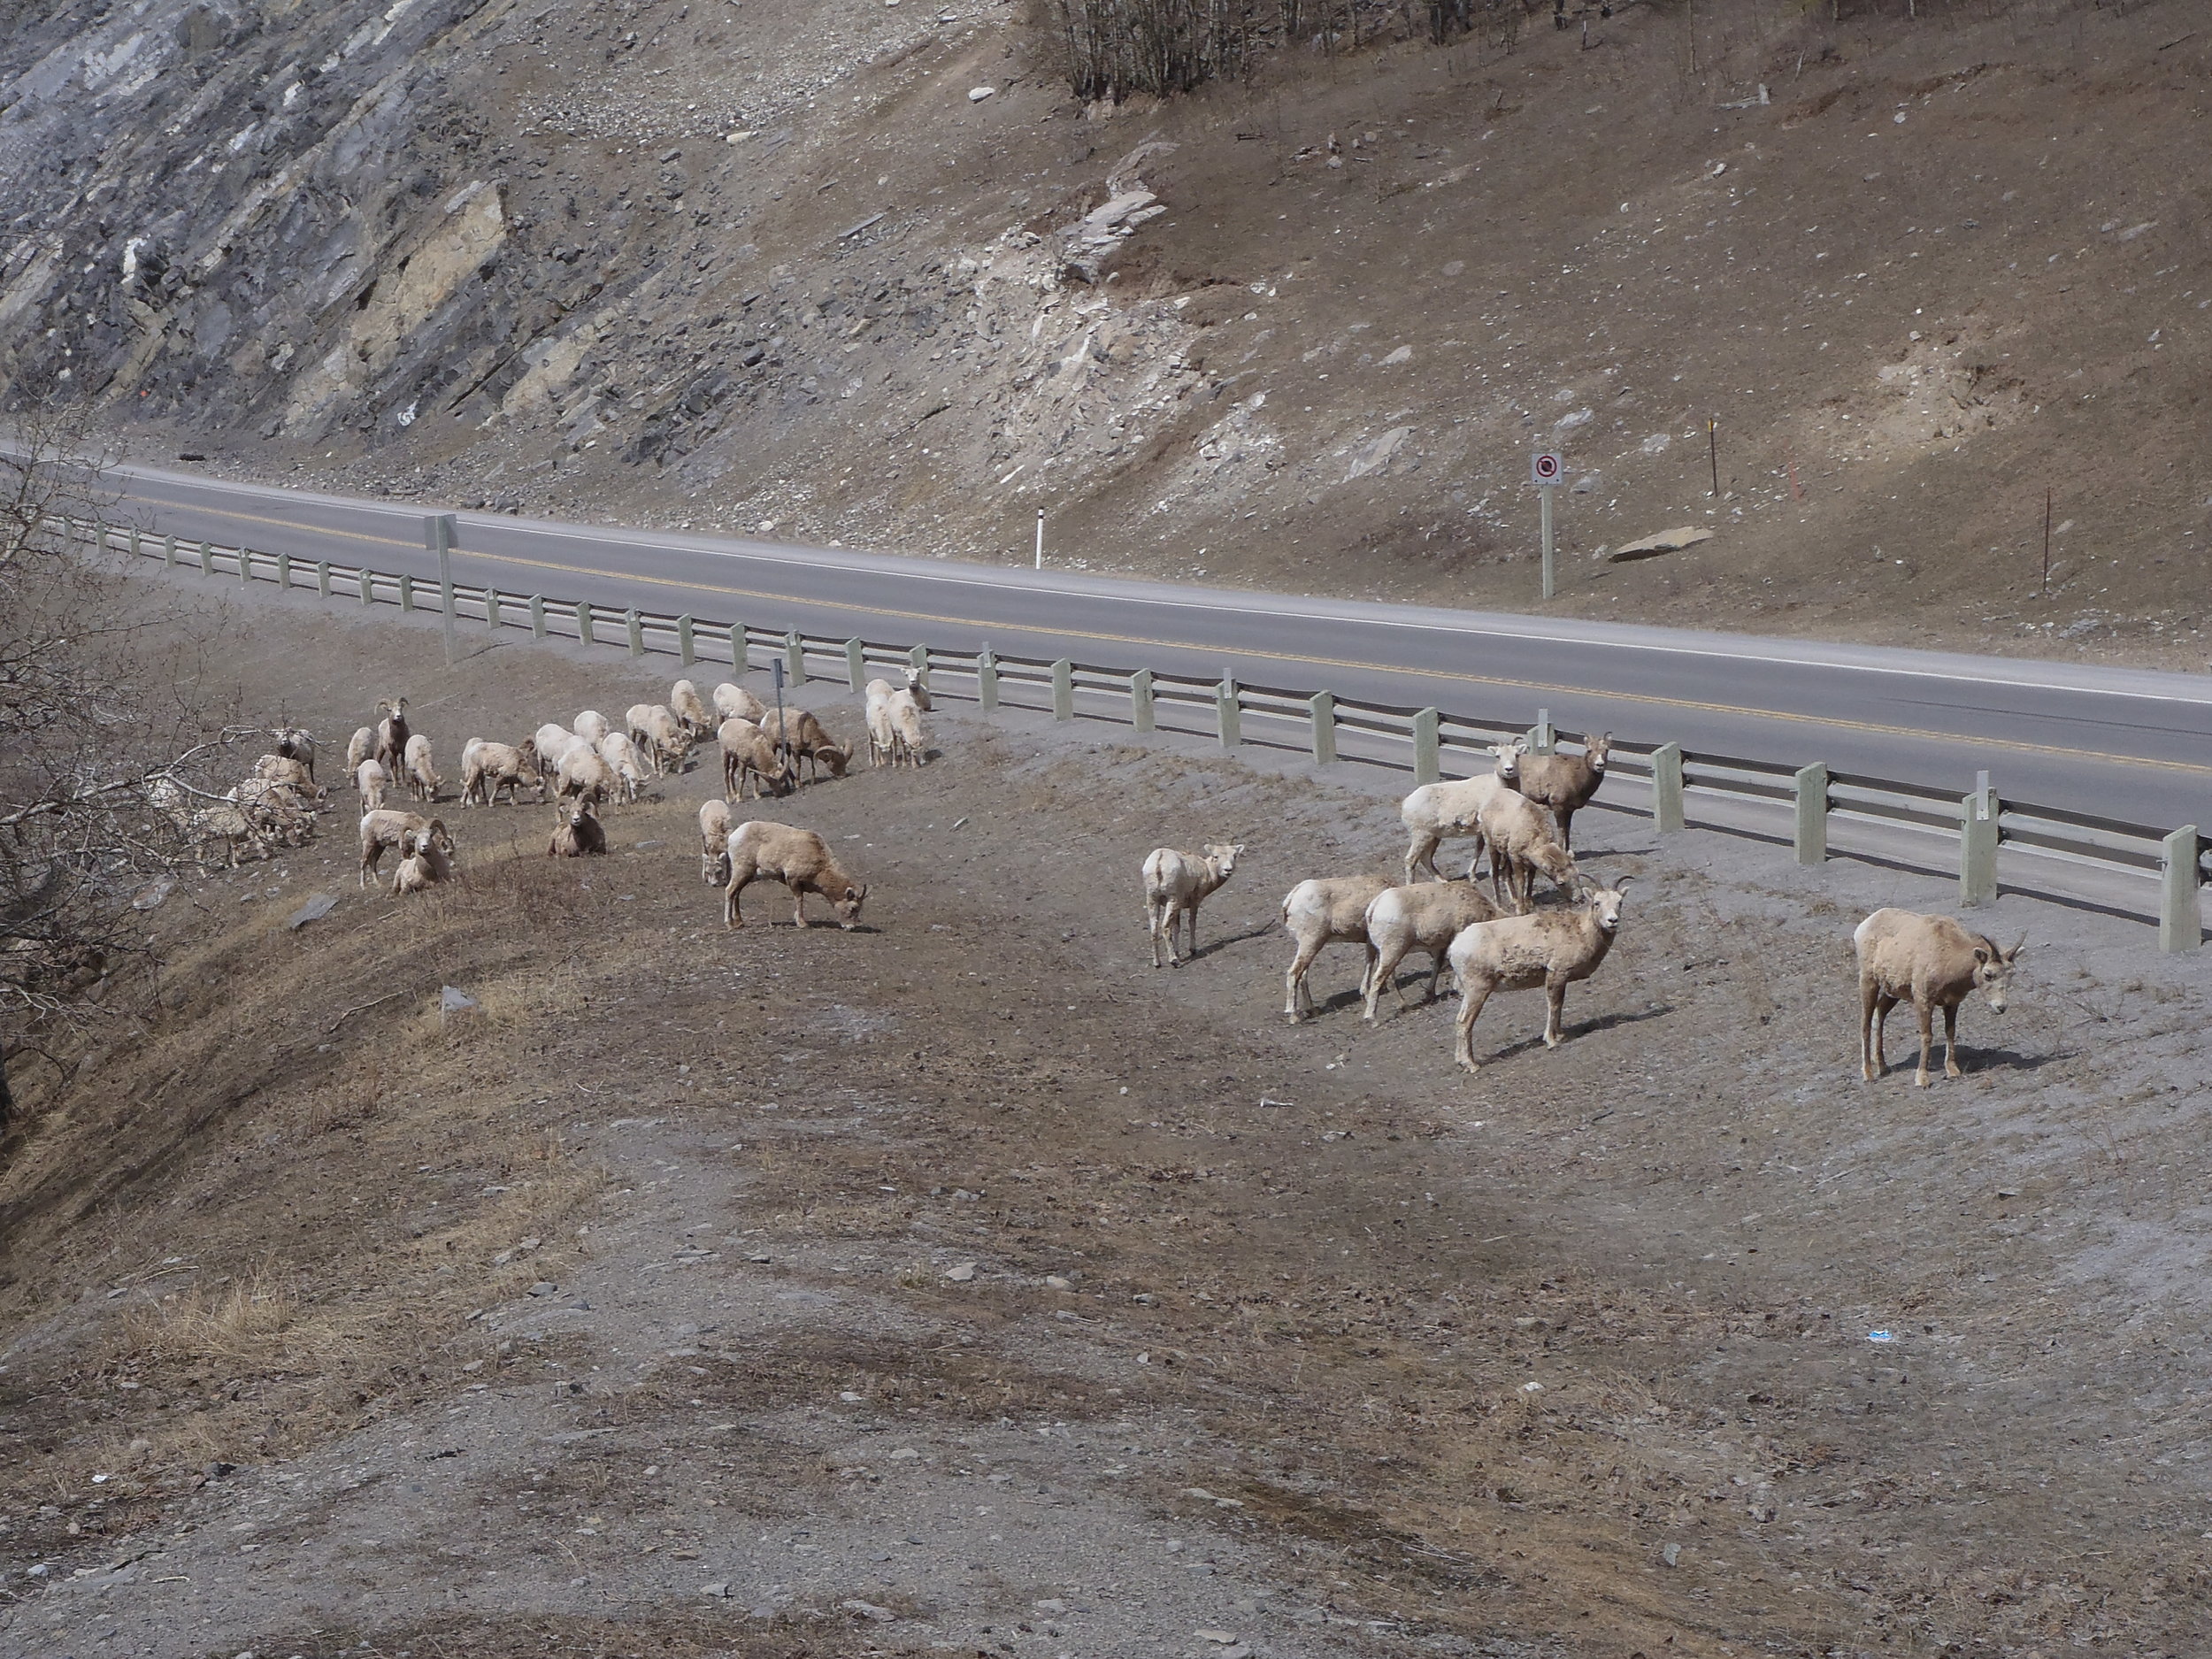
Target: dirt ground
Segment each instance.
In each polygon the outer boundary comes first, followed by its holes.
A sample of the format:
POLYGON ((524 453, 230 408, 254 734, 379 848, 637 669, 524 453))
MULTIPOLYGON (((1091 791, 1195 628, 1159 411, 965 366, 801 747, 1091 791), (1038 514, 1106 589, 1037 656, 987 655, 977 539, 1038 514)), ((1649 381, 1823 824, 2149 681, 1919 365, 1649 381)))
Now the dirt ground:
MULTIPOLYGON (((818 829, 872 887, 862 930, 792 929, 780 889, 756 889, 734 933, 700 875, 694 818, 710 769, 611 814, 605 861, 548 862, 544 809, 442 810, 462 853, 457 883, 406 903, 356 889, 348 797, 310 847, 180 885, 147 918, 162 969, 119 981, 83 1045, 19 1064, 27 1118, 0 1147, 0 1651, 27 1655, 1494 1655, 2192 1654, 2212 1617, 2206 1376, 2205 965, 2155 957, 2142 928, 2006 898, 1992 926, 2031 941, 2010 1012, 1967 1011, 1968 1076, 1928 1090, 1856 1080, 1848 926, 1875 904, 1943 905, 1942 884, 1843 863, 1803 872, 1773 850, 1594 810, 1579 826, 1593 868, 1637 875, 1619 947, 1569 1003, 1569 1041, 1543 1050, 1540 998, 1502 996, 1478 1026, 1479 1076, 1451 1067, 1449 1002, 1360 1027, 1346 949, 1317 967, 1319 1018, 1285 1024, 1279 895, 1302 876, 1394 866, 1396 781, 945 709, 921 772, 857 772, 766 809, 818 829), (1249 844, 1183 968, 1150 968, 1135 872, 1149 847, 1221 839, 1249 844), (441 986, 481 1004, 442 1031, 441 986), (338 907, 296 930, 286 919, 316 893, 338 907)), ((179 671, 202 696, 345 736, 381 694, 403 692, 450 775, 462 741, 649 695, 667 665, 507 641, 444 669, 434 629, 269 598, 247 610, 148 577, 179 671)), ((833 731, 857 729, 849 693, 806 688, 833 731)))

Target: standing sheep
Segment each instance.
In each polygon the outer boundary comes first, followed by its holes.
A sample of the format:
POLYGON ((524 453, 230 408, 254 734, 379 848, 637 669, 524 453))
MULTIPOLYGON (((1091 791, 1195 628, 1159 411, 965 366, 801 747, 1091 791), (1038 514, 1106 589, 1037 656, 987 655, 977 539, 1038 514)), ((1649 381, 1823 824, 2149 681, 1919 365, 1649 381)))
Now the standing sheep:
POLYGON ((1562 848, 1571 852, 1571 824, 1574 814, 1593 799, 1604 780, 1612 739, 1610 732, 1587 741, 1581 756, 1517 754, 1510 764, 1502 761, 1497 773, 1526 798, 1549 810, 1557 823, 1562 848))
POLYGON ((769 711, 767 706, 756 695, 734 683, 725 681, 717 685, 712 694, 713 709, 722 719, 742 718, 757 724, 769 711))
POLYGON ((1497 990, 1545 989, 1548 1002, 1543 1040, 1548 1048, 1559 1046, 1564 995, 1568 985, 1589 978, 1606 957, 1619 928, 1623 890, 1630 879, 1624 876, 1611 887, 1588 887, 1581 908, 1502 918, 1470 926, 1452 942, 1448 953, 1463 1000, 1455 1028, 1455 1060, 1464 1070, 1479 1070, 1472 1046, 1473 1026, 1489 996, 1497 990))
POLYGON ((728 803, 721 798, 710 798, 702 803, 698 811, 698 821, 702 840, 702 878, 707 885, 718 887, 726 883, 728 872, 727 841, 733 826, 728 803))
POLYGON ((626 713, 629 739, 657 775, 682 772, 693 748, 693 734, 689 727, 673 710, 664 705, 633 705, 626 713))
POLYGON ((870 681, 866 687, 864 716, 871 769, 888 764, 895 754, 898 735, 890 718, 888 703, 894 688, 887 680, 878 679, 870 681))
POLYGON ((606 855, 607 844, 603 829, 588 798, 580 801, 573 809, 562 812, 549 841, 548 857, 570 857, 606 855))
POLYGON ((535 787, 541 803, 546 799, 547 784, 537 763, 535 744, 527 739, 521 748, 472 738, 463 750, 461 804, 465 808, 474 803, 488 806, 495 804, 502 790, 508 793, 511 803, 519 804, 519 790, 525 787, 535 787))
POLYGON ((1962 1076, 1955 1047, 1958 1007, 1970 993, 1978 989, 1995 1014, 2005 1012, 2014 966, 2025 941, 2002 951, 1991 938, 1970 932, 1954 918, 1885 907, 1865 918, 1854 932, 1862 1004, 1862 1076, 1870 1082, 1886 1072, 1883 1033, 1888 1013, 1901 1000, 1910 998, 1917 1017, 1921 1042, 1915 1086, 1928 1087, 1933 1008, 1944 1013, 1947 1079, 1962 1076))
POLYGON ((1366 918, 1370 905, 1392 885, 1386 877, 1362 876, 1306 879, 1289 891, 1281 905, 1282 923, 1296 942, 1293 962, 1286 972, 1286 1014, 1292 1024, 1299 1023, 1302 1009, 1311 1010, 1315 1002, 1305 979, 1311 966, 1327 943, 1354 942, 1372 948, 1366 918))
POLYGON ((279 726, 272 730, 270 734, 276 754, 284 758, 299 761, 304 767, 308 781, 314 783, 317 748, 314 737, 304 729, 294 726, 279 726))
POLYGON ((557 773, 556 794, 560 799, 588 797, 596 804, 605 803, 621 787, 616 774, 596 750, 580 740, 572 745, 563 756, 557 773))
POLYGON ((385 767, 376 760, 371 757, 361 762, 355 774, 357 788, 362 798, 362 810, 365 813, 382 810, 384 803, 384 791, 389 781, 385 767))
POLYGON ((893 692, 883 705, 894 739, 893 764, 920 767, 927 764, 927 747, 919 716, 919 704, 910 691, 902 687, 893 692))
POLYGON ((710 716, 694 683, 687 678, 673 682, 667 706, 682 726, 695 740, 702 739, 712 731, 717 723, 710 716))
POLYGON ((374 732, 373 755, 385 768, 388 778, 403 775, 405 752, 411 730, 405 718, 406 697, 380 701, 376 706, 380 718, 374 732))
POLYGON ((617 779, 625 803, 635 803, 646 783, 648 773, 644 764, 626 733, 611 730, 599 742, 598 752, 617 779))
POLYGON ((437 773, 433 764, 431 740, 425 734, 418 733, 411 735, 406 743, 403 757, 410 795, 418 802, 434 803, 444 780, 437 773))
POLYGON ((722 723, 717 736, 722 752, 725 799, 742 801, 747 782, 751 781, 757 800, 770 793, 781 795, 796 781, 788 757, 751 721, 734 718, 722 723))
POLYGON ((1410 835, 1404 863, 1405 882, 1409 885, 1420 879, 1423 872, 1441 880, 1433 857, 1442 840, 1473 837, 1478 843, 1469 876, 1481 858, 1482 846, 1479 816, 1484 805, 1511 788, 1505 777, 1511 758, 1519 753, 1518 739, 1489 748, 1495 763, 1493 774, 1423 786, 1408 795, 1402 803, 1401 817, 1410 835))
POLYGON ((603 714, 592 710, 586 710, 579 712, 571 726, 576 734, 595 747, 611 728, 611 724, 603 714))
POLYGON ((1163 847, 1148 855, 1142 867, 1148 929, 1151 937, 1155 968, 1162 967, 1161 947, 1164 940, 1170 963, 1178 966, 1184 958, 1176 949, 1179 923, 1184 932, 1189 957, 1196 957, 1195 923, 1200 902, 1229 879, 1245 844, 1209 843, 1197 856, 1163 847))
POLYGON ((812 832, 762 820, 753 820, 733 831, 726 842, 730 871, 726 894, 726 926, 741 927, 741 894, 753 881, 763 877, 781 881, 793 895, 795 926, 805 928, 804 901, 808 894, 818 894, 831 902, 841 928, 849 930, 857 925, 868 888, 840 871, 821 836, 812 832))
POLYGON ((820 768, 826 766, 833 778, 843 778, 852 753, 851 746, 834 743, 815 714, 805 710, 771 711, 758 725, 771 741, 779 744, 795 763, 803 759, 808 764, 811 780, 818 781, 820 768))
POLYGON ((376 733, 374 727, 365 726, 357 729, 349 743, 347 759, 347 775, 357 778, 359 768, 364 762, 373 757, 375 749, 376 733))
POLYGON ((917 709, 922 712, 932 712, 933 706, 926 682, 926 672, 922 668, 910 664, 905 671, 906 688, 913 699, 917 709))
POLYGON ((1502 790, 1484 803, 1478 817, 1480 833, 1489 850, 1493 895, 1501 904, 1509 900, 1516 913, 1525 913, 1532 908, 1535 875, 1544 872, 1561 890, 1571 890, 1580 879, 1571 856, 1555 837, 1551 823, 1535 803, 1509 790, 1502 790))
POLYGON ((1401 1007, 1405 1002, 1404 988, 1395 977, 1404 957, 1417 949, 1426 950, 1433 959, 1426 1001, 1434 1002, 1451 943, 1470 926, 1499 918, 1500 909, 1471 880, 1395 887, 1378 897, 1366 910, 1365 921, 1371 957, 1364 989, 1363 1022, 1375 1023, 1379 995, 1386 986, 1394 989, 1401 1007))
POLYGON ((449 874, 449 859, 454 849, 452 841, 442 820, 394 810, 377 810, 365 813, 359 824, 360 865, 359 886, 381 885, 378 867, 385 849, 401 847, 408 836, 416 837, 422 849, 448 862, 446 872, 449 874))

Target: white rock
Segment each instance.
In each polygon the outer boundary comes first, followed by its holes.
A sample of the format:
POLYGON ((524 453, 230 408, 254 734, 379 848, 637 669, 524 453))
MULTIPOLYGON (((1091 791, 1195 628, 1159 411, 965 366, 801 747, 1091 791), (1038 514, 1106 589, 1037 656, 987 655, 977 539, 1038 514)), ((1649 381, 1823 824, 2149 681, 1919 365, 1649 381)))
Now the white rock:
POLYGON ((972 88, 967 94, 970 103, 979 103, 994 96, 996 90, 993 86, 985 85, 972 88))
POLYGON ((1394 365, 1410 361, 1413 354, 1409 346, 1402 345, 1389 353, 1382 361, 1384 366, 1394 365))
POLYGON ((944 1276, 948 1280, 956 1283, 965 1283, 972 1280, 976 1273, 974 1263, 960 1263, 948 1270, 944 1276))

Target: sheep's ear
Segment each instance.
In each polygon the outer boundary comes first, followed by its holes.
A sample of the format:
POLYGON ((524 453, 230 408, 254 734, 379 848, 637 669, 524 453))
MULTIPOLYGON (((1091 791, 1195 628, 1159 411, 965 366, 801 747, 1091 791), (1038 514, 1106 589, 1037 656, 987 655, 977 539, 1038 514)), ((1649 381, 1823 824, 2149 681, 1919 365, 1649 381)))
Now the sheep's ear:
POLYGON ((1986 965, 1992 960, 1992 953, 1989 947, 1985 944, 1976 946, 1973 950, 1973 956, 1978 964, 1986 965))

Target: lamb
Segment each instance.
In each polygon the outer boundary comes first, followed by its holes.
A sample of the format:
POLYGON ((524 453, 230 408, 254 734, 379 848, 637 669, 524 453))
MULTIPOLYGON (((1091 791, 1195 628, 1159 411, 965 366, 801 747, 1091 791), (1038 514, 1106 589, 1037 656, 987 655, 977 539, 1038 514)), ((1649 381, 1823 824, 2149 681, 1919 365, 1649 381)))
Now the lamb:
POLYGON ((473 802, 491 807, 503 789, 513 804, 519 804, 519 790, 525 787, 535 787, 541 803, 547 798, 547 783, 538 764, 534 742, 527 739, 521 748, 472 738, 463 750, 461 803, 465 809, 473 802))
POLYGON ((556 793, 563 801, 572 796, 588 797, 596 804, 603 804, 622 787, 616 773, 598 752, 580 740, 571 745, 560 760, 557 772, 556 793))
POLYGON ((311 785, 315 780, 316 745, 312 735, 302 727, 279 726, 272 730, 270 734, 277 755, 280 757, 299 762, 304 768, 307 780, 311 785))
POLYGON ((722 719, 742 718, 757 724, 769 711, 766 704, 745 688, 726 681, 717 685, 712 694, 713 708, 722 719))
POLYGON ((431 740, 425 734, 418 733, 410 736, 404 748, 403 759, 411 796, 420 803, 434 803, 444 780, 435 771, 433 764, 431 740))
POLYGON ((363 763, 372 757, 374 752, 376 733, 374 727, 365 726, 356 730, 349 742, 347 760, 347 772, 349 777, 357 777, 359 768, 363 763))
POLYGON ((598 741, 598 753, 615 777, 626 803, 634 803, 647 780, 647 770, 627 734, 618 731, 611 731, 598 741))
POLYGON ((1576 887, 1582 880, 1571 856, 1553 836, 1552 826, 1534 802, 1504 789, 1483 804, 1478 818, 1480 835, 1489 849, 1493 897, 1502 903, 1509 896, 1515 912, 1525 913, 1532 909, 1534 876, 1540 871, 1563 891, 1576 887))
POLYGON ((693 682, 687 678, 674 681, 666 705, 685 730, 695 739, 702 739, 714 729, 716 722, 711 718, 693 682))
POLYGON ((595 747, 611 728, 611 725, 603 714, 592 710, 584 710, 578 714, 572 723, 572 729, 577 735, 595 747))
POLYGON ((1517 754, 1509 766, 1502 760, 1497 773, 1526 798, 1549 810, 1558 825, 1561 846, 1571 851, 1571 823, 1574 814, 1593 799, 1604 780, 1612 738, 1610 732, 1587 741, 1581 756, 1517 754))
POLYGON ((702 841, 702 879, 708 886, 723 886, 728 879, 727 840, 733 828, 728 803, 721 798, 710 798, 699 806, 698 820, 702 841))
POLYGON ((755 799, 768 792, 781 795, 795 781, 791 762, 756 724, 740 718, 725 721, 717 733, 723 757, 724 792, 726 800, 743 800, 747 780, 753 782, 755 799))
POLYGON ((365 813, 377 811, 383 808, 384 791, 389 780, 386 769, 380 762, 372 758, 361 762, 355 774, 357 788, 362 797, 362 806, 365 813))
POLYGON ((374 732, 373 755, 385 768, 388 777, 403 776, 405 750, 411 731, 405 718, 406 698, 380 700, 376 706, 380 718, 374 732))
POLYGON ((1899 1001, 1910 998, 1917 1016, 1921 1045, 1915 1086, 1928 1087, 1932 1009, 1940 1007, 1945 1021, 1946 1078, 1955 1079, 1962 1075, 1955 1046, 1958 1007, 1971 992, 1978 989, 1995 1014, 2004 1013, 2015 965, 2025 940, 2003 951, 1990 938, 1969 931, 1954 918, 1885 908, 1866 918, 1853 933, 1862 1006, 1862 1076, 1870 1082, 1886 1073, 1883 1033, 1887 1015, 1899 1001))
POLYGON ((1499 918, 1499 908, 1471 881, 1395 886, 1379 896, 1369 907, 1364 918, 1370 953, 1363 1020, 1376 1023, 1378 1002, 1386 985, 1393 988, 1402 1007, 1405 1000, 1404 987, 1395 978, 1402 959, 1417 948, 1432 955, 1432 969, 1425 1001, 1434 1002, 1451 943, 1470 926, 1499 918))
POLYGON ((1448 952, 1463 1004, 1457 1018, 1455 1045, 1456 1064, 1470 1071, 1479 1070, 1472 1046, 1472 1028, 1490 995, 1498 990, 1545 989, 1548 1000, 1543 1041, 1554 1048, 1562 1041, 1561 1021, 1567 985, 1589 978, 1603 962, 1618 932, 1623 891, 1630 878, 1623 877, 1610 887, 1589 886, 1579 909, 1505 917, 1469 926, 1454 940, 1448 952))
POLYGON ((573 810, 565 812, 549 839, 548 854, 549 857, 569 857, 605 855, 608 849, 604 831, 588 798, 580 801, 573 810))
POLYGON ((1183 957, 1176 952, 1179 921, 1186 931, 1188 956, 1196 956, 1195 922, 1200 902, 1221 887, 1233 874, 1237 856, 1245 850, 1244 844, 1208 843, 1197 856, 1163 847, 1148 854, 1142 866, 1148 927, 1151 936, 1155 968, 1161 967, 1161 943, 1165 941, 1171 963, 1179 966, 1183 957))
POLYGON ((626 713, 628 739, 658 776, 671 771, 680 772, 689 756, 694 740, 689 727, 669 706, 634 704, 626 713))
POLYGON ((870 767, 874 768, 888 764, 895 755, 897 733, 889 716, 888 702, 894 688, 888 681, 879 679, 869 682, 866 687, 865 719, 870 767))
POLYGON ((1484 804, 1510 789, 1505 776, 1510 757, 1519 754, 1519 740, 1510 740, 1506 744, 1491 746, 1489 752, 1496 760, 1493 774, 1423 786, 1404 797, 1400 814, 1411 837, 1404 863, 1405 882, 1409 885, 1420 879, 1424 870, 1430 877, 1441 879, 1433 857, 1442 840, 1472 837, 1478 841, 1477 851, 1470 864, 1470 878, 1483 852, 1479 815, 1484 804))
POLYGON ((1305 982, 1308 972, 1323 949, 1331 942, 1356 942, 1371 947, 1365 918, 1371 903, 1391 885, 1385 877, 1355 876, 1304 880, 1293 888, 1281 903, 1282 920, 1296 945, 1293 962, 1286 973, 1286 1014, 1292 1024, 1299 1023, 1302 1009, 1313 1007, 1313 997, 1305 982))
POLYGON ((933 707, 926 683, 925 671, 918 666, 910 665, 905 672, 906 688, 912 698, 918 710, 922 712, 932 712, 933 707))
MULTIPOLYGON (((384 850, 400 847, 409 835, 421 839, 426 850, 449 862, 454 847, 442 819, 426 819, 413 812, 393 810, 374 810, 365 814, 359 824, 360 865, 359 887, 371 887, 373 876, 380 886, 378 866, 384 850)), ((449 869, 436 878, 442 880, 449 869)))
POLYGON ((396 870, 392 888, 395 897, 422 891, 448 879, 452 872, 449 841, 445 840, 442 825, 434 820, 428 830, 403 832, 400 841, 401 860, 396 870))
POLYGON ((927 749, 919 718, 919 704, 910 691, 902 688, 893 691, 884 703, 885 715, 894 736, 893 764, 919 767, 926 764, 927 749))
POLYGON ((868 889, 839 869, 822 838, 812 832, 756 819, 741 826, 727 837, 726 849, 730 869, 725 900, 726 926, 734 929, 742 926, 739 895, 749 883, 764 877, 782 881, 793 895, 795 926, 805 927, 804 900, 809 894, 818 894, 831 902, 840 927, 849 931, 856 926, 868 889))
POLYGON ((804 759, 814 780, 818 780, 820 768, 826 765, 833 778, 843 778, 852 753, 851 746, 834 743, 815 715, 806 710, 772 711, 758 725, 772 742, 779 742, 795 762, 804 759))

